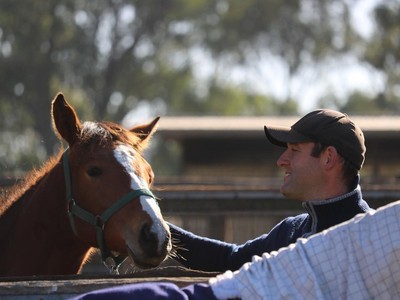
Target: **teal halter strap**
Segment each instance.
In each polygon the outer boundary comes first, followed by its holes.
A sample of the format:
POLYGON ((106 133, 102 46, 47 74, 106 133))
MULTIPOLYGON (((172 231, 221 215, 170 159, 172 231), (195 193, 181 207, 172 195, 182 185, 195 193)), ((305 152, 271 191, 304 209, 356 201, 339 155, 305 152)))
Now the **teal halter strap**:
POLYGON ((97 243, 101 253, 102 259, 106 266, 110 268, 113 272, 117 272, 118 268, 126 258, 119 255, 117 256, 113 255, 106 245, 104 235, 104 228, 106 223, 112 216, 126 205, 138 197, 144 195, 156 199, 152 192, 146 189, 140 189, 134 190, 124 195, 114 203, 100 215, 95 215, 80 207, 76 202, 73 196, 71 174, 68 161, 67 149, 63 155, 63 162, 66 191, 66 198, 68 205, 68 214, 71 227, 75 235, 78 236, 75 224, 74 217, 77 217, 85 221, 95 227, 97 243))

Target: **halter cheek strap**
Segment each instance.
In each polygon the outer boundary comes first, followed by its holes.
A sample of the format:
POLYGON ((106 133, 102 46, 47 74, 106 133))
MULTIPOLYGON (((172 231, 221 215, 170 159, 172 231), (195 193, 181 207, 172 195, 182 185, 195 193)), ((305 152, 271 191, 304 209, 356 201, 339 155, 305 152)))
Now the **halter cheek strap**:
POLYGON ((76 202, 73 196, 71 174, 68 161, 67 149, 63 155, 63 160, 64 174, 66 189, 66 197, 68 205, 68 214, 71 227, 75 235, 78 236, 74 219, 75 216, 85 221, 95 227, 96 233, 96 237, 98 246, 101 251, 102 260, 113 272, 117 272, 118 268, 126 258, 119 255, 115 256, 106 246, 104 235, 104 228, 106 223, 112 216, 126 205, 135 199, 143 195, 156 199, 152 192, 146 189, 140 189, 134 190, 122 196, 100 215, 95 215, 79 206, 76 202))

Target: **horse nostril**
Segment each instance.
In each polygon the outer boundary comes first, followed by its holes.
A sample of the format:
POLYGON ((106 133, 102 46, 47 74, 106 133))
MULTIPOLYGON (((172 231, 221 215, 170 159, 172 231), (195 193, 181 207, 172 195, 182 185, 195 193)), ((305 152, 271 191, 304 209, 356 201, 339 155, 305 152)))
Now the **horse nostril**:
POLYGON ((152 255, 157 255, 158 251, 158 239, 156 234, 151 231, 151 226, 147 223, 142 226, 141 232, 140 230, 139 242, 145 253, 152 255))

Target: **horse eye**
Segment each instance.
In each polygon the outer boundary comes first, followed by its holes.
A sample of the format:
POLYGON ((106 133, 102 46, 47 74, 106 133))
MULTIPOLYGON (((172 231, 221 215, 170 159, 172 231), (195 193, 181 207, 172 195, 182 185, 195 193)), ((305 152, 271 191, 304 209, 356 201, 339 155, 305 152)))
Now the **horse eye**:
POLYGON ((92 167, 87 170, 87 174, 92 177, 96 177, 101 175, 102 174, 102 170, 100 168, 96 167, 92 167))

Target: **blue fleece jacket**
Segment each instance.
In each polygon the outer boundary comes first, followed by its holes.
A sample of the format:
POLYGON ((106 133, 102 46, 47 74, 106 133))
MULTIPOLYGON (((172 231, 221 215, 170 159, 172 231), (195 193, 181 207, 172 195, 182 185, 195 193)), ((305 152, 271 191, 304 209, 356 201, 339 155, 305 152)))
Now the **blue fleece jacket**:
POLYGON ((233 244, 198 236, 179 227, 172 224, 170 226, 172 236, 179 246, 176 250, 178 255, 177 261, 188 268, 212 272, 222 272, 228 270, 237 270, 245 263, 251 261, 252 256, 257 255, 261 256, 265 252, 270 252, 281 248, 293 243, 300 237, 306 237, 343 222, 349 220, 357 214, 366 212, 371 209, 368 205, 362 198, 361 190, 359 184, 351 192, 335 198, 325 200, 304 202, 303 205, 307 212, 293 217, 288 217, 275 226, 270 232, 240 245, 233 244))

